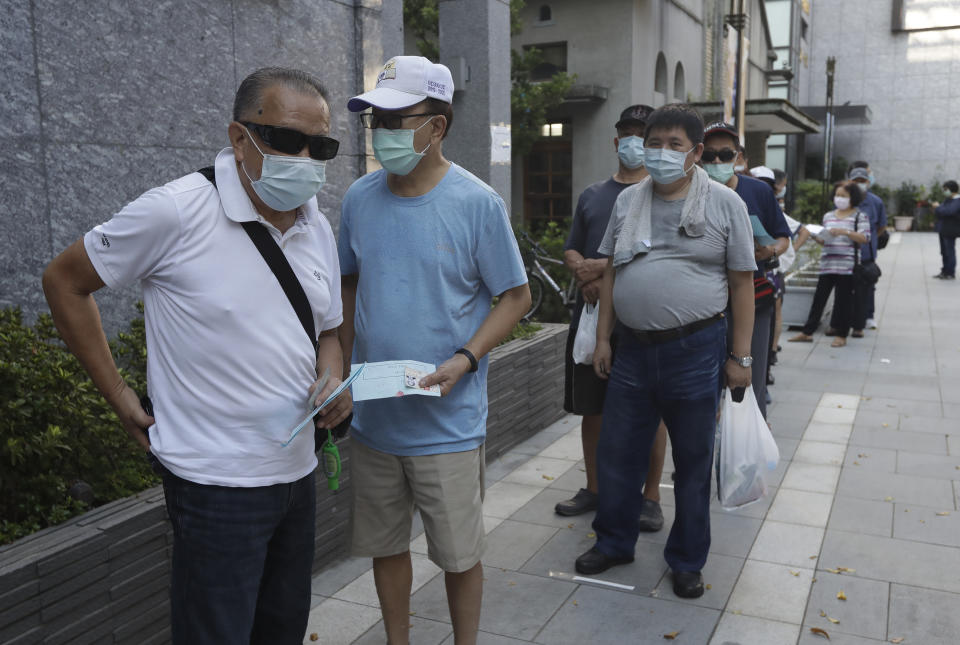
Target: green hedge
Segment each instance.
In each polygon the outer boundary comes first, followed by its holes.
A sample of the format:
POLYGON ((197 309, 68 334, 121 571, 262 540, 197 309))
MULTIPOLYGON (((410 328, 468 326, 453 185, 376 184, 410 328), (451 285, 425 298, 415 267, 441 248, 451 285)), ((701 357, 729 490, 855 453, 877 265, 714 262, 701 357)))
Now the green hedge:
MULTIPOLYGON (((32 327, 24 324, 19 308, 0 309, 0 545, 82 513, 87 509, 140 491, 158 483, 139 448, 129 437, 73 355, 63 345, 49 315, 41 315, 32 327)), ((145 392, 145 343, 142 317, 135 319, 127 332, 120 334, 109 344, 128 383, 139 392, 145 392)))

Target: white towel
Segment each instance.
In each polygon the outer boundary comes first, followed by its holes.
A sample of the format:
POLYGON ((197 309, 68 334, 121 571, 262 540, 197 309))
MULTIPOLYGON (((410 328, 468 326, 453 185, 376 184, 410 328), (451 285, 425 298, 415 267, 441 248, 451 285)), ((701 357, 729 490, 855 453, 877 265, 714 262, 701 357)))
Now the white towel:
MULTIPOLYGON (((612 263, 615 267, 630 262, 637 254, 645 254, 652 248, 651 235, 652 226, 651 219, 653 192, 653 182, 649 176, 640 182, 624 190, 617 200, 615 210, 626 209, 623 225, 617 239, 612 263)), ((688 237, 700 237, 704 235, 706 226, 705 215, 705 203, 708 198, 712 181, 704 170, 698 166, 694 166, 691 183, 682 209, 680 226, 688 237)))

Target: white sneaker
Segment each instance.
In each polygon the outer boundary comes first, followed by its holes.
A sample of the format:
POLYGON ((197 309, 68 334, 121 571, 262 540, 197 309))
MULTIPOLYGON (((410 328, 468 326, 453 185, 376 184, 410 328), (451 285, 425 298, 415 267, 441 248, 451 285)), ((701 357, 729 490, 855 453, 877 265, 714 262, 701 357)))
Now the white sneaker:
POLYGON ((866 327, 870 329, 877 329, 877 325, 875 319, 871 318, 870 318, 866 320, 866 327))

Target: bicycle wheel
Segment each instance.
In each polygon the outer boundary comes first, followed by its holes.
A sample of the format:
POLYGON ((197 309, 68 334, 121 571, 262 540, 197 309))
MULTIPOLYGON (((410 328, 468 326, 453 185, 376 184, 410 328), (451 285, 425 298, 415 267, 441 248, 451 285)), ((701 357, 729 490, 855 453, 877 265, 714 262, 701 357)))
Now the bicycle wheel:
POLYGON ((533 316, 539 307, 542 301, 544 288, 544 284, 542 278, 538 275, 527 272, 527 276, 531 295, 531 306, 528 312, 523 318, 524 321, 529 321, 533 316))

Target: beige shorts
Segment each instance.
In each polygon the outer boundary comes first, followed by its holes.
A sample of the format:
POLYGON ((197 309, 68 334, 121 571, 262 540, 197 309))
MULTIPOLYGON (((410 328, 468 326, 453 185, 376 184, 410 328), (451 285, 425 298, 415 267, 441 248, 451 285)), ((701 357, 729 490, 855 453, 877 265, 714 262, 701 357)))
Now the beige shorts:
POLYGON ((466 572, 479 562, 485 549, 485 536, 482 517, 482 503, 484 495, 484 447, 462 452, 406 457, 382 453, 353 440, 350 447, 352 503, 351 554, 358 557, 385 557, 409 551, 414 508, 419 509, 424 526, 430 560, 446 572, 466 572))

